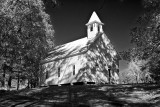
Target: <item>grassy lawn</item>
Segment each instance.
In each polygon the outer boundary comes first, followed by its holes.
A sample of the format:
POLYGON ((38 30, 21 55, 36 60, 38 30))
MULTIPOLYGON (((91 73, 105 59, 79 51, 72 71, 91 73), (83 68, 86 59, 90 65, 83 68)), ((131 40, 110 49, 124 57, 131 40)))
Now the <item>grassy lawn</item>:
POLYGON ((0 105, 2 105, 2 107, 6 107, 6 102, 8 106, 10 104, 14 107, 24 107, 22 106, 31 107, 92 107, 144 107, 142 106, 150 107, 159 107, 160 105, 160 86, 155 84, 139 84, 137 85, 101 85, 97 86, 93 85, 87 85, 59 86, 53 86, 45 87, 30 89, 24 89, 20 91, 16 91, 14 95, 12 91, 12 95, 8 94, 8 97, 4 96, 5 97, 0 98, 0 105))

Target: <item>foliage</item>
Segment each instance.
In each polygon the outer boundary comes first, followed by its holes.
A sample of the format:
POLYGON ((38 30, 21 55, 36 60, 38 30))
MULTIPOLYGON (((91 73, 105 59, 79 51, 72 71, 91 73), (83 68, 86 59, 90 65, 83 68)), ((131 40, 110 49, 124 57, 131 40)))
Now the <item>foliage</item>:
POLYGON ((153 81, 150 75, 149 69, 148 66, 145 65, 149 62, 145 60, 140 60, 137 58, 136 57, 133 61, 133 59, 129 62, 128 67, 125 72, 124 71, 122 75, 123 77, 121 81, 124 83, 147 83, 153 81))
POLYGON ((53 40, 54 38, 53 37, 54 31, 50 21, 50 17, 49 16, 45 11, 44 5, 42 0, 2 0, 0 4, 0 53, 1 57, 7 61, 11 67, 13 67, 16 71, 27 72, 29 78, 30 77, 37 77, 40 66, 40 61, 45 57, 48 50, 54 46, 53 40))
MULTIPOLYGON (((160 58, 159 60, 160 52, 160 28, 159 30, 160 22, 160 1, 154 0, 143 0, 144 10, 144 14, 140 17, 139 17, 137 21, 139 23, 133 28, 132 29, 130 34, 131 38, 131 43, 134 44, 134 48, 131 49, 125 53, 124 54, 128 53, 130 57, 128 58, 130 62, 128 62, 132 65, 129 65, 131 71, 135 71, 134 72, 130 74, 136 74, 137 70, 139 75, 141 72, 145 72, 145 75, 141 75, 145 77, 146 74, 151 76, 148 77, 152 77, 155 81, 159 81, 160 71, 160 58), (147 62, 143 64, 141 68, 135 69, 135 65, 133 68, 133 61, 136 65, 137 62, 141 62, 142 61, 147 62), (147 68, 147 72, 146 70, 147 68)), ((138 78, 139 78, 138 74, 137 77, 138 78)), ((139 82, 141 81, 139 80, 138 80, 139 82)))

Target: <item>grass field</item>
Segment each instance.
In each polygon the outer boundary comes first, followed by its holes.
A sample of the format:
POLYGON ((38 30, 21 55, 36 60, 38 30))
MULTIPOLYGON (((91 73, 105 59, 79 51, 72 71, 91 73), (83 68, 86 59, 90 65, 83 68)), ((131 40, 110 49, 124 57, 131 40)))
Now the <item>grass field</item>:
POLYGON ((38 88, 30 89, 25 89, 18 91, 10 92, 6 92, 6 94, 1 95, 0 102, 1 107, 11 106, 12 107, 160 107, 160 86, 155 84, 139 84, 137 85, 88 85, 58 86, 51 86, 38 88))

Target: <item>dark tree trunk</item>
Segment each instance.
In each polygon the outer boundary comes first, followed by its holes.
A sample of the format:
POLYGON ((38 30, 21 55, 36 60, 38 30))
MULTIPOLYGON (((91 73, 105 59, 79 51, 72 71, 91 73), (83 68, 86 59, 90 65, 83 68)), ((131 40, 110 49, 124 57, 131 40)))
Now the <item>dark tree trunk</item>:
POLYGON ((2 87, 5 87, 5 70, 3 70, 3 78, 2 83, 2 87))
POLYGON ((17 90, 19 90, 19 84, 20 78, 19 77, 19 73, 18 71, 18 75, 17 84, 17 90))
POLYGON ((11 88, 12 76, 10 75, 8 82, 8 87, 11 88))
POLYGON ((34 81, 33 86, 35 89, 36 85, 36 81, 34 81))
POLYGON ((26 87, 30 88, 30 80, 28 78, 28 86, 26 87))
POLYGON ((39 83, 39 79, 37 75, 35 83, 35 87, 37 87, 39 83))
POLYGON ((40 78, 39 80, 40 76, 39 74, 37 77, 36 87, 37 86, 41 85, 40 84, 40 80, 39 82, 40 78))
POLYGON ((33 81, 31 77, 30 82, 30 88, 33 88, 33 81))

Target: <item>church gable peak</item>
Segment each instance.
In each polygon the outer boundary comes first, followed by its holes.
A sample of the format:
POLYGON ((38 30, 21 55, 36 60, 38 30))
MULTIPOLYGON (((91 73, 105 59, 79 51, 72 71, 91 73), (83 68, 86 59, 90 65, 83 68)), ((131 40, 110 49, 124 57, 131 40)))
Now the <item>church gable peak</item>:
POLYGON ((91 16, 90 19, 86 25, 88 25, 96 22, 103 25, 103 24, 99 18, 95 11, 94 11, 91 16))

